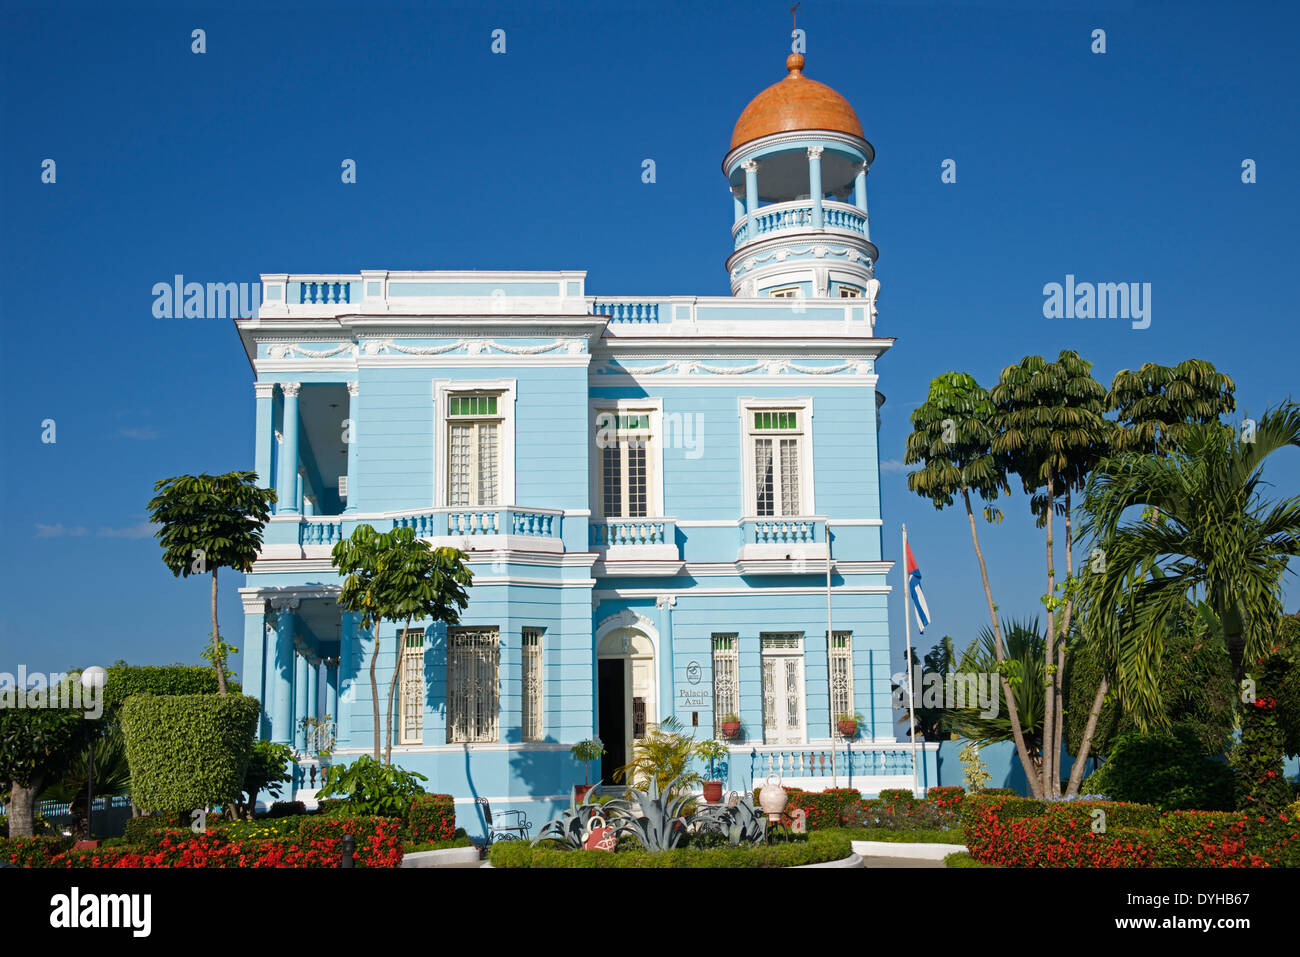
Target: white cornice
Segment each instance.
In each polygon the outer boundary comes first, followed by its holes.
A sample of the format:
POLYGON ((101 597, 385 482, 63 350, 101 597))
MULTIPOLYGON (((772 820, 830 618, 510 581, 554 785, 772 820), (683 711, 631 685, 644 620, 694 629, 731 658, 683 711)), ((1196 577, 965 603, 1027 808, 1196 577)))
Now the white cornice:
POLYGON ((829 130, 799 130, 780 132, 766 135, 747 141, 728 151, 722 162, 722 170, 725 176, 729 176, 732 170, 749 155, 766 148, 775 146, 804 144, 811 140, 840 143, 849 146, 867 155, 868 167, 875 159, 874 149, 870 142, 861 137, 846 132, 829 130))

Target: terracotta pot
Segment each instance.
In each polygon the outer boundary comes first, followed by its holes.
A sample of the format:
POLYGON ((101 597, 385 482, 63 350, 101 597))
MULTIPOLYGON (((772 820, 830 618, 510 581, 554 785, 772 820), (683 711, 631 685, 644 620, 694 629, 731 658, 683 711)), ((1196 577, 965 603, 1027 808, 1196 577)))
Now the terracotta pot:
POLYGON ((721 803, 723 788, 723 781, 706 781, 703 785, 703 795, 706 802, 713 804, 721 803))
POLYGON ((733 740, 739 737, 741 727, 741 723, 737 721, 730 721, 721 723, 721 730, 726 737, 733 740))
POLYGON ((856 721, 838 721, 838 730, 841 736, 848 738, 853 738, 857 736, 858 726, 856 721))
POLYGON ((591 791, 594 786, 587 784, 575 785, 575 794, 576 802, 580 804, 584 802, 586 795, 591 791))

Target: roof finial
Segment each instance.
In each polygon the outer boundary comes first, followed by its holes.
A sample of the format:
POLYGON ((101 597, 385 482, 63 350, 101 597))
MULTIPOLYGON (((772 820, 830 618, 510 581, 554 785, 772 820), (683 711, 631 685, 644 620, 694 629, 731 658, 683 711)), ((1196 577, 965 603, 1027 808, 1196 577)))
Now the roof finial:
POLYGON ((796 0, 791 5, 789 9, 792 15, 793 30, 791 35, 795 40, 793 51, 787 58, 786 64, 790 77, 799 77, 805 61, 803 56, 798 51, 798 41, 797 12, 802 4, 796 0))

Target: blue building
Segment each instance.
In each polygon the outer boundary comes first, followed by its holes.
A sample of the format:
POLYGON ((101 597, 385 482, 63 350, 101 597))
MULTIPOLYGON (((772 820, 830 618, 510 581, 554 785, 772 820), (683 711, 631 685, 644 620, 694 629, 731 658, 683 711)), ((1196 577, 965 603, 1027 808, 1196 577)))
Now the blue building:
MULTIPOLYGON (((866 184, 874 153, 849 102, 802 73, 803 56, 793 54, 785 77, 757 96, 740 117, 721 167, 733 197, 728 297, 590 295, 584 271, 478 272, 364 270, 350 275, 264 274, 261 310, 236 325, 256 377, 256 471, 280 496, 245 589, 244 688, 264 702, 261 734, 302 753, 294 793, 309 800, 317 781, 319 742, 304 719, 329 717, 334 763, 370 752, 375 738, 368 666, 377 641, 381 713, 396 668, 393 760, 457 798, 461 825, 478 831, 476 797, 543 821, 584 777, 568 748, 597 735, 609 752, 593 775, 607 780, 648 727, 672 716, 699 737, 717 736, 733 714, 741 723, 725 771, 729 787, 742 789, 774 772, 797 786, 911 787, 912 752, 894 737, 887 597, 878 475, 878 362, 893 342, 877 333, 877 248, 870 239, 866 184), (383 626, 370 635, 336 605, 341 580, 330 563, 330 548, 360 525, 413 528, 422 539, 464 549, 475 577, 461 625, 383 626), (837 717, 861 715, 857 739, 838 738, 837 717)), ((922 752, 921 783, 934 784, 934 745, 922 752)))

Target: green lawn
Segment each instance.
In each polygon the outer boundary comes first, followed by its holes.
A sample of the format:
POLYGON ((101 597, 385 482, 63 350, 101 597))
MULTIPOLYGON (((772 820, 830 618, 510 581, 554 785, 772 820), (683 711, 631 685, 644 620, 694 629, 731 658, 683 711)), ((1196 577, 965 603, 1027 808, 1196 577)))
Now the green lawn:
POLYGON ((898 843, 919 843, 964 844, 964 834, 960 828, 949 830, 898 830, 875 828, 836 828, 830 830, 851 840, 864 841, 884 841, 898 843))
POLYGON ((996 867, 997 865, 984 864, 977 861, 968 854, 963 852, 947 855, 944 859, 944 864, 946 868, 977 868, 996 867))

